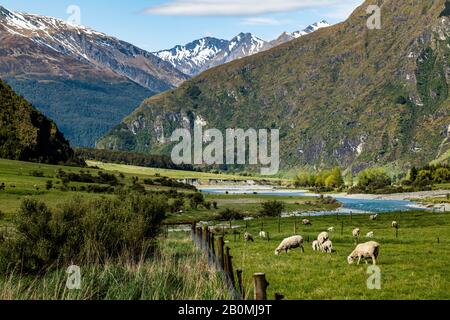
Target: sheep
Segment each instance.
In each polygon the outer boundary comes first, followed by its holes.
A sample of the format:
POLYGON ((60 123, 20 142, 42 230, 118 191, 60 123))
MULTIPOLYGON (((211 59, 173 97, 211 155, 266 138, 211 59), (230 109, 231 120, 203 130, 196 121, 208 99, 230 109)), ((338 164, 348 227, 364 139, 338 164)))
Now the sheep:
POLYGON ((254 242, 253 236, 249 233, 247 231, 244 235, 244 240, 247 242, 254 242))
POLYGON ((360 236, 360 232, 361 232, 359 228, 355 228, 352 232, 353 237, 357 238, 358 237, 360 236))
POLYGON ((313 251, 318 251, 320 250, 320 246, 318 240, 314 240, 312 243, 312 247, 313 251))
POLYGON ((333 227, 331 227, 326 230, 329 232, 335 232, 335 228, 333 227))
MULTIPOLYGON (((367 259, 365 258, 371 258, 374 266, 375 264, 376 266, 376 261, 378 257, 379 253, 380 245, 379 243, 372 241, 370 241, 365 243, 357 245, 354 251, 348 256, 347 260, 349 264, 355 263, 354 262, 357 258, 358 260, 357 264, 359 265, 362 258, 367 259)), ((366 259, 366 265, 368 263, 366 259)))
POLYGON ((371 215, 369 216, 369 220, 374 221, 378 219, 378 214, 374 214, 376 215, 371 215))
POLYGON ((311 221, 307 219, 303 219, 302 222, 303 225, 312 225, 311 221))
POLYGON ((322 251, 326 253, 332 253, 334 251, 332 243, 330 240, 328 240, 324 242, 321 247, 322 251))
POLYGON ((267 239, 268 237, 267 232, 263 231, 260 231, 259 236, 261 239, 267 239))
POLYGON ((298 235, 294 236, 284 239, 280 244, 275 250, 275 255, 279 256, 278 255, 282 252, 280 251, 285 251, 287 254, 289 250, 297 248, 301 248, 302 252, 305 252, 303 245, 304 241, 303 237, 298 235))
POLYGON ((370 233, 369 231, 366 235, 366 238, 373 238, 374 237, 374 233, 372 230, 370 233))
POLYGON ((391 223, 392 228, 398 229, 399 227, 399 225, 397 221, 392 221, 392 225, 391 223))
POLYGON ((317 240, 320 246, 326 241, 329 239, 329 234, 327 232, 323 232, 318 235, 317 240))

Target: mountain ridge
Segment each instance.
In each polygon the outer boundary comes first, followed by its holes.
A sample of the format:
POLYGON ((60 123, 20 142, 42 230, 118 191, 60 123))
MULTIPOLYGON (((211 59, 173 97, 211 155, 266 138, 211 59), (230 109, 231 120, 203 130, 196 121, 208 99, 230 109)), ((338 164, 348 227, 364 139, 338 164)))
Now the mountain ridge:
POLYGON ((74 151, 70 148, 69 144, 57 127, 54 122, 50 120, 37 111, 29 102, 19 96, 5 83, 0 78, 0 158, 25 161, 29 161, 45 163, 65 163, 69 161, 74 161, 74 151))
POLYGON ((185 45, 178 45, 171 49, 162 50, 153 53, 160 58, 170 63, 174 67, 191 76, 196 75, 213 67, 223 64, 267 50, 273 47, 305 35, 316 31, 319 29, 330 26, 324 19, 309 26, 303 30, 290 33, 285 32, 279 37, 272 41, 266 41, 259 38, 250 33, 246 33, 242 32, 230 40, 219 39, 212 37, 205 37, 191 42, 185 45))
POLYGON ((167 63, 152 54, 125 42, 81 26, 70 25, 62 20, 37 15, 16 13, 0 7, 0 77, 9 84, 42 112, 53 119, 74 146, 93 146, 97 140, 134 109, 144 99, 157 93, 173 88, 188 77, 167 63))
POLYGON ((306 167, 320 168, 337 165, 356 173, 367 167, 387 165, 402 169, 431 161, 449 149, 450 101, 448 96, 450 73, 450 26, 448 14, 444 15, 448 1, 442 0, 437 1, 427 0, 415 5, 407 1, 385 0, 382 5, 383 25, 382 30, 368 30, 366 21, 370 16, 365 10, 369 1, 358 7, 346 21, 286 43, 267 51, 213 68, 184 83, 178 88, 148 99, 119 125, 97 143, 98 148, 168 153, 171 145, 168 139, 175 128, 191 128, 196 119, 202 119, 207 128, 279 128, 281 140, 281 161, 283 169, 306 167))

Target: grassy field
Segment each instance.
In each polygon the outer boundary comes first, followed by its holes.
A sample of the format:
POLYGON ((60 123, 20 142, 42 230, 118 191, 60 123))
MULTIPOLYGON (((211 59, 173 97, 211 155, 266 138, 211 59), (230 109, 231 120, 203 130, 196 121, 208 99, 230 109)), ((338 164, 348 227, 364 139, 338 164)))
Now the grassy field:
MULTIPOLYGON (((283 238, 294 235, 294 218, 282 219, 281 232, 278 232, 278 219, 253 220, 249 222, 248 229, 255 237, 255 243, 246 243, 233 235, 226 236, 233 258, 234 268, 243 270, 245 287, 248 296, 252 297, 252 275, 257 272, 264 272, 269 283, 268 298, 273 299, 275 293, 281 293, 288 299, 450 299, 450 224, 450 214, 437 214, 417 212, 383 214, 378 221, 369 221, 366 215, 357 215, 352 218, 340 216, 339 221, 336 216, 320 217, 311 217, 313 225, 309 227, 298 224, 297 233, 305 237, 305 254, 298 249, 276 257, 273 252, 283 238), (361 228, 364 237, 370 230, 376 234, 374 240, 381 244, 381 253, 378 261, 382 274, 381 290, 368 290, 366 283, 368 277, 366 265, 348 265, 346 258, 355 247, 350 231, 356 227, 361 228), (330 235, 337 253, 327 254, 312 251, 311 243, 321 231, 332 226, 337 230, 330 235), (264 230, 269 232, 271 241, 256 239, 264 221, 264 230), (397 220, 400 225, 398 240, 390 226, 392 220, 397 220), (344 227, 341 235, 342 222, 344 227)), ((360 242, 367 240, 362 236, 360 242)))
MULTIPOLYGON (((193 172, 147 168, 119 165, 95 163, 96 168, 83 168, 46 165, 0 159, 0 182, 5 184, 5 190, 0 190, 0 209, 9 219, 18 209, 23 199, 27 197, 32 197, 46 202, 52 209, 76 196, 89 199, 112 195, 73 191, 60 191, 61 181, 56 176, 59 170, 77 173, 84 171, 95 175, 100 171, 107 171, 122 175, 121 182, 130 186, 133 177, 138 177, 141 182, 147 179, 154 179, 164 176, 172 178, 184 177, 183 174, 193 174, 197 177, 218 177, 213 175, 193 172), (46 190, 46 184, 50 179, 55 187, 50 190, 46 190), (37 170, 44 176, 38 177, 34 176, 37 170)), ((209 220, 221 210, 227 208, 238 209, 247 215, 251 216, 257 213, 263 201, 276 199, 285 202, 287 211, 302 211, 325 210, 336 208, 336 204, 324 204, 312 197, 279 197, 259 195, 205 195, 206 201, 218 202, 218 209, 206 209, 201 206, 196 209, 191 209, 186 201, 183 214, 168 214, 168 222, 209 220)), ((144 185, 148 191, 170 190, 170 187, 144 185)), ((89 184, 71 182, 70 186, 86 186, 89 184)), ((193 191, 178 189, 178 191, 186 193, 193 191)), ((219 176, 223 178, 239 178, 232 176, 219 176)))
POLYGON ((169 238, 160 240, 160 254, 152 260, 147 260, 136 264, 128 263, 120 264, 114 263, 103 265, 81 266, 81 290, 68 290, 66 286, 67 276, 65 268, 39 276, 23 276, 13 275, 7 277, 0 275, 0 300, 214 300, 231 299, 230 293, 223 285, 223 277, 209 266, 207 257, 194 246, 189 238, 178 234, 171 234, 169 238))
POLYGON ((254 176, 248 177, 237 175, 219 174, 202 172, 192 171, 186 171, 154 168, 134 166, 117 164, 105 163, 94 161, 87 161, 87 164, 92 167, 97 167, 109 171, 113 171, 125 173, 133 175, 142 175, 153 176, 156 174, 174 179, 194 179, 207 180, 211 179, 224 180, 235 180, 239 181, 254 180, 263 180, 275 182, 281 180, 277 178, 271 178, 259 176, 254 176))
MULTIPOLYGON (((246 225, 255 238, 254 243, 244 243, 242 236, 226 235, 226 240, 234 259, 234 268, 243 270, 247 296, 252 298, 252 273, 264 271, 270 284, 268 291, 269 298, 273 299, 275 293, 281 293, 288 299, 450 299, 450 215, 419 212, 382 214, 378 221, 369 221, 366 216, 354 215, 351 221, 349 216, 310 217, 314 225, 308 227, 302 226, 299 218, 282 218, 279 232, 277 218, 258 218, 248 221, 234 222, 242 233, 246 225), (355 227, 361 228, 363 235, 374 230, 375 240, 381 243, 380 267, 382 272, 382 290, 368 290, 366 284, 366 266, 347 265, 346 258, 354 247, 351 231, 355 227), (337 229, 331 236, 337 253, 332 254, 313 253, 310 243, 318 234, 332 225, 337 229), (296 233, 304 236, 306 253, 302 253, 298 250, 276 257, 273 252, 282 239, 296 233), (397 220, 400 224, 398 240, 390 226, 391 220, 397 220), (271 234, 269 241, 256 238, 262 227, 271 234), (293 231, 297 220, 297 232, 293 231)), ((146 261, 139 265, 108 265, 104 268, 85 266, 86 288, 76 293, 64 290, 66 275, 63 269, 37 278, 17 277, 0 278, 0 298, 9 299, 210 299, 229 298, 221 280, 206 264, 205 260, 193 247, 188 234, 171 233, 169 239, 161 239, 162 252, 161 259, 146 261)), ((115 167, 108 165, 87 169, 36 164, 0 159, 0 184, 5 183, 5 189, 0 191, 0 211, 6 214, 6 219, 0 220, 0 225, 12 217, 25 197, 32 197, 44 201, 51 207, 55 207, 77 196, 87 199, 112 195, 58 190, 61 182, 56 176, 59 169, 69 172, 88 171, 95 175, 100 170, 116 172, 122 183, 129 185, 134 177, 144 180, 171 174, 165 171, 123 166, 115 167), (47 191, 45 187, 48 180, 52 180, 56 188, 47 191), (36 177, 34 171, 40 171, 44 176, 36 177)), ((249 216, 255 216, 264 201, 275 200, 283 201, 288 211, 332 210, 339 205, 323 203, 319 198, 289 196, 281 197, 255 194, 239 195, 205 195, 206 201, 217 202, 218 209, 190 208, 187 202, 182 214, 169 214, 167 222, 210 221, 224 208, 235 208, 249 216)), ((147 190, 169 190, 165 187, 145 185, 147 190)))
POLYGON ((288 196, 284 197, 265 195, 252 194, 244 195, 231 195, 209 194, 205 194, 205 201, 217 203, 217 209, 212 208, 208 209, 201 207, 194 209, 186 207, 182 214, 169 214, 167 221, 173 223, 179 222, 200 221, 207 221, 214 220, 214 217, 226 208, 238 210, 247 217, 256 217, 260 210, 263 202, 276 200, 284 203, 284 212, 300 212, 323 211, 333 210, 339 207, 339 203, 328 204, 316 197, 296 196, 288 196))

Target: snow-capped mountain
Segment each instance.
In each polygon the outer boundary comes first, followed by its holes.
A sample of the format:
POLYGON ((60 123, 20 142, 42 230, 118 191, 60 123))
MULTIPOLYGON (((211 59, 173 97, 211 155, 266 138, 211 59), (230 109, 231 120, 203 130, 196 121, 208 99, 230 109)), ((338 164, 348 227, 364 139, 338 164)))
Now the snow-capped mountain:
POLYGON ((192 76, 197 74, 210 68, 230 61, 257 53, 265 49, 268 43, 256 37, 249 33, 241 33, 232 39, 228 40, 219 39, 211 37, 206 37, 192 42, 183 46, 179 45, 169 50, 164 50, 154 53, 160 58, 170 63, 184 73, 192 76))
POLYGON ((331 26, 325 21, 320 21, 309 26, 303 30, 290 33, 285 32, 278 38, 270 42, 265 41, 256 37, 250 33, 242 33, 230 40, 226 40, 208 37, 197 40, 183 46, 179 45, 171 49, 154 52, 158 57, 170 63, 176 68, 186 74, 193 76, 213 67, 264 51, 276 46, 313 32, 321 28, 331 26))
POLYGON ((54 120, 73 146, 94 146, 96 140, 108 131, 135 108, 143 99, 160 92, 173 88, 189 77, 170 64, 152 54, 128 43, 82 26, 78 26, 53 18, 9 11, 0 6, 0 78, 8 83, 14 90, 22 95, 44 114, 54 120))
POLYGON ((309 25, 309 26, 301 31, 296 31, 291 33, 287 32, 285 32, 276 39, 272 41, 271 40, 271 45, 274 46, 280 45, 289 41, 291 41, 302 36, 304 36, 311 33, 323 28, 331 26, 327 21, 323 20, 322 21, 309 25))
MULTIPOLYGON (((74 58, 79 61, 126 77, 144 87, 156 92, 165 90, 174 87, 188 78, 171 65, 152 54, 133 45, 102 33, 83 26, 73 25, 61 20, 54 18, 10 11, 0 6, 0 30, 4 45, 7 38, 16 42, 28 42, 29 46, 39 47, 43 49, 50 50, 49 55, 56 54, 74 58)), ((6 45, 5 50, 14 51, 14 46, 6 45)), ((59 69, 65 66, 53 66, 49 69, 59 69)), ((49 59, 45 59, 46 63, 53 63, 56 61, 49 59)), ((0 58, 6 58, 3 53, 0 58)), ((0 47, 5 47, 1 43, 0 47)))

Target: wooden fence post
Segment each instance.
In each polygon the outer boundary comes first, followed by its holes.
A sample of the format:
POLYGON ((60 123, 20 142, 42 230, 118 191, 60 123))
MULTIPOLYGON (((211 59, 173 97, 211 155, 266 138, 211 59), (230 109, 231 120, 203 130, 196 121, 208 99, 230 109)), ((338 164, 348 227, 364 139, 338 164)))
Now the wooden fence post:
POLYGON ((282 232, 281 231, 281 216, 279 216, 278 219, 278 233, 282 232))
POLYGON ((215 236, 213 232, 211 232, 210 235, 210 248, 211 256, 214 260, 215 258, 215 236))
POLYGON ((236 271, 237 275, 239 289, 241 293, 241 296, 242 300, 245 300, 245 292, 243 284, 242 274, 242 270, 239 269, 236 271))
POLYGON ((198 241, 200 249, 203 249, 203 232, 202 227, 198 227, 197 229, 198 241))
POLYGON ((341 223, 341 236, 343 236, 344 222, 343 220, 341 223))
POLYGON ((269 284, 266 280, 265 274, 263 273, 255 273, 253 277, 254 281, 254 300, 267 300, 267 288, 269 284))
POLYGON ((192 242, 193 240, 195 244, 196 238, 196 223, 194 223, 196 222, 192 223, 191 228, 191 232, 192 242))
POLYGON ((398 228, 394 229, 396 230, 396 239, 398 239, 398 228))
POLYGON ((203 245, 203 249, 206 251, 208 251, 208 246, 209 248, 208 241, 208 227, 203 227, 202 233, 203 237, 202 239, 203 245))
POLYGON ((217 240, 217 255, 219 266, 223 271, 225 267, 224 264, 224 241, 223 237, 218 237, 217 240))
POLYGON ((231 256, 229 247, 226 247, 226 254, 227 268, 228 276, 230 280, 233 287, 234 288, 236 287, 235 284, 234 274, 232 262, 233 257, 231 256))

